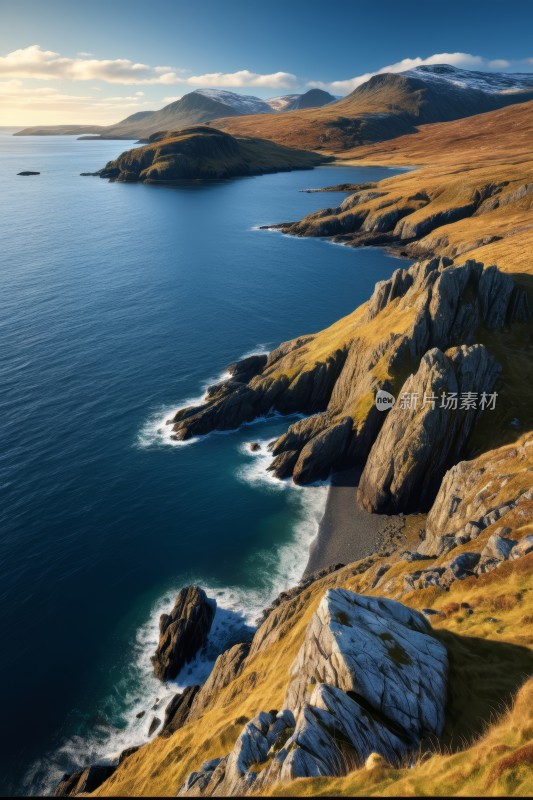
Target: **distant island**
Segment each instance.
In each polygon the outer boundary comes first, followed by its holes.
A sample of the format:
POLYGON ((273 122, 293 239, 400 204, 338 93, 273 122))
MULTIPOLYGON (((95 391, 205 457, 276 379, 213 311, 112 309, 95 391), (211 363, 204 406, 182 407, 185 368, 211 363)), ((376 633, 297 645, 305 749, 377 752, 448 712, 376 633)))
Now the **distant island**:
POLYGON ((114 181, 156 183, 203 179, 219 179, 302 169, 309 169, 335 159, 330 156, 299 150, 256 138, 237 138, 216 129, 203 126, 196 126, 172 133, 162 132, 150 137, 148 144, 125 152, 109 163, 96 174, 114 181))

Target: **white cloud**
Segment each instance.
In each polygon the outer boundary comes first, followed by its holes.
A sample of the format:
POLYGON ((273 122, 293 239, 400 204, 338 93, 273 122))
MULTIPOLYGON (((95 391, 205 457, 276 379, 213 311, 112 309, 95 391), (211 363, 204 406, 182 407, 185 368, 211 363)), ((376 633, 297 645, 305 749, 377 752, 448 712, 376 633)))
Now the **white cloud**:
POLYGON ((260 87, 286 89, 296 86, 299 82, 297 77, 291 73, 279 72, 268 74, 260 74, 251 72, 247 70, 242 70, 232 73, 208 73, 201 75, 188 77, 187 79, 180 81, 192 86, 207 87, 230 87, 234 88, 243 87, 260 87))
POLYGON ((496 70, 509 68, 512 63, 505 59, 495 59, 488 62, 487 66, 491 69, 496 69, 496 70))
POLYGON ((279 72, 268 74, 257 74, 244 69, 231 73, 210 73, 194 76, 187 76, 187 70, 180 70, 167 66, 151 66, 126 59, 96 59, 80 53, 76 58, 62 56, 54 51, 44 50, 38 45, 31 45, 14 51, 0 58, 0 76, 46 80, 68 79, 84 81, 89 80, 98 80, 109 83, 127 85, 160 85, 187 84, 193 86, 259 87, 288 88, 297 84, 297 77, 289 73, 279 72))
POLYGON ((0 58, 0 75, 45 80, 53 79, 100 80, 108 83, 127 84, 159 84, 174 83, 180 80, 178 72, 170 67, 160 66, 155 67, 125 59, 100 59, 81 57, 65 57, 53 51, 44 50, 38 45, 33 45, 13 51, 0 58))
POLYGON ((489 61, 480 56, 467 53, 455 52, 457 53, 440 53, 424 57, 406 58, 393 64, 387 65, 376 71, 362 74, 346 80, 333 81, 328 83, 319 81, 309 82, 308 86, 323 88, 338 94, 346 94, 352 91, 375 75, 391 72, 398 73, 424 65, 447 64, 461 68, 472 69, 485 69, 489 68, 500 69, 510 66, 510 62, 498 59, 489 61))

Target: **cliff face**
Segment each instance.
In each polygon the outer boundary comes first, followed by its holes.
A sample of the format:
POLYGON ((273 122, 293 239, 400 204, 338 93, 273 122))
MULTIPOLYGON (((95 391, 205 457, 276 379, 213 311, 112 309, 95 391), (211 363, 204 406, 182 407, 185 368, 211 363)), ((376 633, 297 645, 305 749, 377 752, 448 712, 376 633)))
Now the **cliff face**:
POLYGON ((146 145, 125 152, 99 172, 100 176, 111 180, 132 182, 139 181, 151 183, 201 179, 218 179, 297 169, 309 169, 329 159, 306 151, 292 149, 257 139, 237 139, 216 129, 197 126, 173 133, 168 131, 153 134, 146 145))
POLYGON ((468 452, 468 439, 482 408, 439 408, 442 394, 491 393, 502 369, 484 346, 471 347, 484 333, 528 321, 530 314, 527 294, 496 268, 470 261, 456 267, 449 259, 432 259, 395 272, 391 279, 378 284, 370 301, 344 320, 321 333, 283 344, 243 377, 238 373, 225 383, 212 387, 203 406, 178 410, 172 422, 175 438, 185 439, 214 430, 229 430, 273 410, 283 413, 297 411, 311 415, 295 423, 271 446, 274 458, 271 468, 279 477, 292 476, 297 483, 313 482, 344 466, 367 463, 360 494, 362 505, 378 512, 427 510, 447 469, 468 452), (379 388, 419 397, 419 409, 401 408, 400 403, 387 415, 374 406, 375 393, 379 388), (438 398, 432 406, 422 406, 424 394, 438 398), (422 491, 417 484, 426 475, 428 486, 422 491), (443 353, 453 347, 463 348, 448 357, 443 353), (398 471, 400 461, 406 466, 398 471))

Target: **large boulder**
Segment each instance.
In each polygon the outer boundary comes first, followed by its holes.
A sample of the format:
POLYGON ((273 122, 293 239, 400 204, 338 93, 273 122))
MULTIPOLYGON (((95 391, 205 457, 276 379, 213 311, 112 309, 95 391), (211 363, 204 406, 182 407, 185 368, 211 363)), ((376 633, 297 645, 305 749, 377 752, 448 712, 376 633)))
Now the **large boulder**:
POLYGON ((461 407, 461 397, 470 392, 476 397, 491 391, 500 373, 500 367, 483 345, 458 347, 451 355, 446 355, 435 347, 422 357, 417 373, 409 377, 402 388, 399 401, 389 412, 367 460, 358 488, 358 501, 365 510, 377 513, 427 511, 434 500, 445 471, 463 455, 469 435, 481 410, 478 404, 474 407, 461 407), (447 408, 443 399, 455 395, 458 409, 447 408), (402 403, 402 395, 411 400, 409 405, 402 403))
POLYGON ((304 777, 339 776, 364 765, 371 754, 396 767, 416 754, 425 743, 442 732, 447 692, 448 661, 445 648, 433 635, 430 625, 422 614, 392 600, 358 595, 344 589, 330 589, 324 596, 308 627, 302 646, 291 669, 284 710, 261 712, 245 725, 232 750, 227 756, 207 762, 190 774, 178 792, 178 796, 235 796, 261 793, 274 784, 304 777))
POLYGON ((206 593, 199 586, 189 586, 182 589, 177 596, 174 607, 169 614, 162 614, 160 618, 160 632, 159 643, 153 658, 155 676, 163 680, 175 679, 184 665, 192 660, 196 654, 205 644, 214 617, 215 609, 215 602, 208 600, 206 593))

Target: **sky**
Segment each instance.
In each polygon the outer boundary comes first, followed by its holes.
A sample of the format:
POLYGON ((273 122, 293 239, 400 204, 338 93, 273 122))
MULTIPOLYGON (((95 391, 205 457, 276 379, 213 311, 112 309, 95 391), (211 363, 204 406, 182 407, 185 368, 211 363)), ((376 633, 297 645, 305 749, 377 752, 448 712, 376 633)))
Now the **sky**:
POLYGON ((247 0, 75 0, 0 0, 0 125, 110 124, 138 111, 157 109, 199 87, 223 88, 264 98, 303 91, 316 86, 344 96, 378 71, 400 71, 425 63, 447 63, 467 69, 513 72, 533 72, 533 0, 365 0, 329 4, 323 0, 272 0, 266 4, 247 0))

